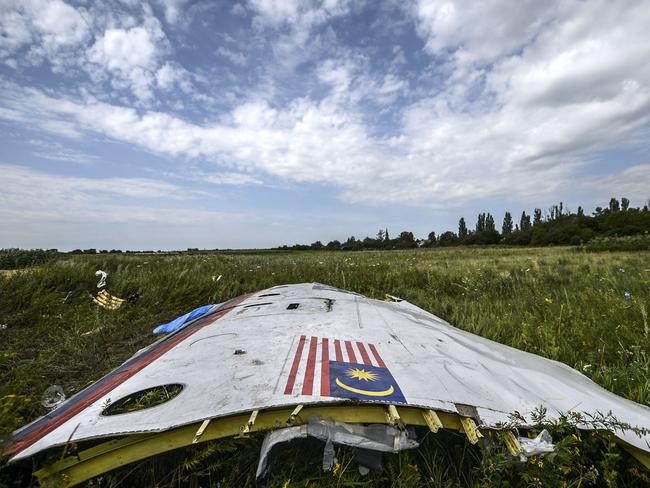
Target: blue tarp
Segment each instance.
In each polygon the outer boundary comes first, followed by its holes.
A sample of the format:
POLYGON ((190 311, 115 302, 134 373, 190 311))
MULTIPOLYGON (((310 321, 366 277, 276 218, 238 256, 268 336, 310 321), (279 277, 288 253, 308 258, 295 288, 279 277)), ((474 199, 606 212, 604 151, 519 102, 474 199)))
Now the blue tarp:
POLYGON ((174 331, 182 327, 186 323, 200 317, 204 315, 212 309, 215 305, 206 305, 197 308, 177 318, 172 321, 165 324, 160 325, 153 330, 153 334, 169 333, 174 331))

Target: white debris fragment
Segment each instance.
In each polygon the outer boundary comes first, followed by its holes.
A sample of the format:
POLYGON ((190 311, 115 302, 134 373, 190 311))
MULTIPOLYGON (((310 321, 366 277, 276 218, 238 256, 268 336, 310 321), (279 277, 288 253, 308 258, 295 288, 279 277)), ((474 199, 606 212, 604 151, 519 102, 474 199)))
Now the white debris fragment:
POLYGON ((62 387, 58 385, 52 385, 46 389, 43 393, 41 397, 41 404, 45 407, 51 409, 55 409, 59 406, 65 401, 66 397, 62 387))
POLYGON ((524 458, 548 454, 554 452, 555 447, 550 433, 545 429, 540 432, 538 436, 533 439, 523 437, 519 437, 518 440, 522 448, 522 452, 521 457, 524 458))
POLYGON ((97 285, 97 288, 102 288, 106 286, 107 273, 105 271, 101 270, 96 270, 95 275, 100 277, 100 279, 97 285))

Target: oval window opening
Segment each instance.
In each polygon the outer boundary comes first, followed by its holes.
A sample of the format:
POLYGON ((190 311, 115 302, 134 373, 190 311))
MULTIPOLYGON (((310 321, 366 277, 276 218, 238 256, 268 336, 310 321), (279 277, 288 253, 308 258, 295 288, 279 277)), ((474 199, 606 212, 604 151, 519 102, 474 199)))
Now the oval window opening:
POLYGON ((168 384, 149 388, 130 394, 114 402, 108 403, 102 411, 102 415, 107 416, 115 415, 143 410, 149 408, 168 402, 179 394, 183 389, 183 385, 179 384, 168 384))

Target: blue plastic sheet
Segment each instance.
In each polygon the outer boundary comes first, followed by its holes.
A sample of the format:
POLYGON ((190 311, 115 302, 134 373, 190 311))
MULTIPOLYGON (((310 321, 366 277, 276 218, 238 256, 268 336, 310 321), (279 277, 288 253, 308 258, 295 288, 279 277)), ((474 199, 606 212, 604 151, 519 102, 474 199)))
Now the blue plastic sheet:
POLYGON ((215 305, 206 305, 197 308, 177 318, 170 322, 157 326, 153 331, 154 334, 169 333, 177 330, 183 326, 186 323, 193 320, 198 318, 204 315, 212 309, 215 305))

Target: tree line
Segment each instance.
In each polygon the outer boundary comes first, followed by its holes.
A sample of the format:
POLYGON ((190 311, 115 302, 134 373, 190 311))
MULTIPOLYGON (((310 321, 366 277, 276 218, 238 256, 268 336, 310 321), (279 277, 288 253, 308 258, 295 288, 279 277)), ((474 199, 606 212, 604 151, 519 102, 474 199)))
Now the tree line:
POLYGON ((388 229, 380 229, 375 236, 358 239, 353 235, 344 241, 333 240, 324 245, 320 240, 308 245, 281 246, 277 249, 290 250, 346 250, 405 249, 421 247, 438 247, 468 245, 495 245, 499 244, 516 246, 577 245, 586 243, 597 237, 615 237, 636 235, 650 233, 650 201, 641 208, 631 206, 628 198, 611 198, 607 207, 596 207, 592 215, 586 215, 580 205, 574 213, 561 202, 544 211, 536 207, 530 215, 524 210, 516 221, 511 212, 506 211, 499 229, 492 213, 487 212, 478 214, 473 229, 469 228, 464 216, 459 219, 457 232, 447 231, 438 235, 431 231, 426 238, 417 239, 411 231, 402 231, 392 239, 388 229))

